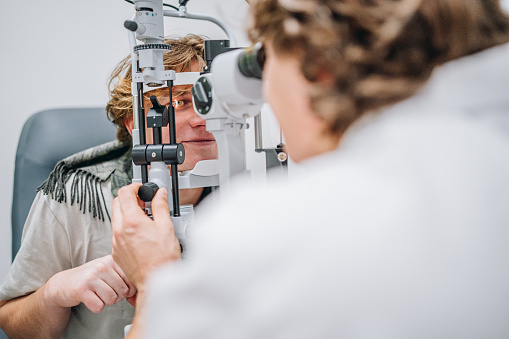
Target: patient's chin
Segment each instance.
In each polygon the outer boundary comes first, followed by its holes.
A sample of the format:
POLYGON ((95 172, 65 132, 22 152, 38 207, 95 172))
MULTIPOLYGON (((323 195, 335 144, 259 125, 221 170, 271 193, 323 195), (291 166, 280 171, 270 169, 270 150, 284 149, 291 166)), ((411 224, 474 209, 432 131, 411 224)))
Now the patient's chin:
POLYGON ((199 161, 212 159, 216 159, 218 157, 204 156, 194 156, 188 157, 187 154, 184 163, 178 166, 178 171, 182 172, 184 171, 188 171, 194 169, 194 168, 199 161))

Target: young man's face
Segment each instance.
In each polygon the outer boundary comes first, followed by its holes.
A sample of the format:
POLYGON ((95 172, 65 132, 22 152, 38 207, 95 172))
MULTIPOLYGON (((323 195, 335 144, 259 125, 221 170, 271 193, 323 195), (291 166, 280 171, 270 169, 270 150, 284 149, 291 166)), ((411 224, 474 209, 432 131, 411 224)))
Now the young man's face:
MULTIPOLYGON (((200 117, 193 109, 191 89, 192 85, 173 86, 173 105, 175 109, 176 141, 183 144, 185 151, 185 160, 183 164, 178 166, 180 172, 193 169, 198 161, 217 158, 217 145, 213 135, 206 130, 205 120, 200 117)), ((170 105, 169 98, 168 88, 162 88, 145 93, 147 98, 152 95, 156 96, 160 104, 166 106, 170 105)), ((163 143, 169 143, 169 127, 162 128, 162 139, 163 143)), ((147 127, 146 134, 146 141, 148 144, 152 143, 153 130, 147 127)), ((145 99, 145 114, 152 106, 150 100, 145 99)))
MULTIPOLYGON (((175 108, 176 139, 177 143, 182 143, 185 149, 185 162, 177 167, 179 171, 185 171, 193 169, 197 162, 202 160, 217 159, 217 144, 212 134, 206 130, 205 120, 200 117, 193 109, 191 88, 192 90, 192 85, 173 86, 173 104, 175 108)), ((159 88, 145 93, 144 97, 145 117, 152 105, 148 97, 153 95, 157 97, 160 104, 168 106, 170 104, 168 88, 159 88)), ((169 126, 162 129, 162 139, 163 143, 169 143, 169 126)), ((146 128, 146 143, 150 145, 153 141, 153 130, 150 128, 146 128)), ((133 123, 132 117, 125 119, 125 126, 132 135, 133 123)), ((190 68, 183 71, 199 72, 203 69, 195 62, 190 68)))

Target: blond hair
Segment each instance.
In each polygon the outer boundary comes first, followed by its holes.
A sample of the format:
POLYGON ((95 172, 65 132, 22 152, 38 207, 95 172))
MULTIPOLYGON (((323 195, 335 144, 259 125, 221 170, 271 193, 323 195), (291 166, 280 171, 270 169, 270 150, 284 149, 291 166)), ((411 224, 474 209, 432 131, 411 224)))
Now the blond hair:
POLYGON ((327 123, 330 132, 340 134, 354 121, 363 114, 381 109, 411 96, 425 83, 436 66, 447 61, 474 53, 493 46, 509 41, 509 17, 502 11, 498 0, 373 0, 369 1, 349 0, 252 0, 249 36, 254 41, 269 41, 278 55, 294 55, 299 59, 302 73, 311 84, 309 95, 313 111, 327 123))
MULTIPOLYGON (((131 136, 125 126, 125 119, 133 116, 133 106, 131 90, 132 75, 131 64, 131 59, 129 55, 116 66, 109 79, 108 85, 110 89, 110 99, 106 106, 107 117, 117 126, 117 139, 122 142, 131 142, 131 136)), ((164 52, 163 59, 165 69, 170 70, 181 71, 190 68, 192 64, 196 62, 201 66, 205 65, 204 56, 204 41, 202 37, 190 34, 182 38, 174 39, 166 39, 163 43, 172 45, 172 52, 164 52)))

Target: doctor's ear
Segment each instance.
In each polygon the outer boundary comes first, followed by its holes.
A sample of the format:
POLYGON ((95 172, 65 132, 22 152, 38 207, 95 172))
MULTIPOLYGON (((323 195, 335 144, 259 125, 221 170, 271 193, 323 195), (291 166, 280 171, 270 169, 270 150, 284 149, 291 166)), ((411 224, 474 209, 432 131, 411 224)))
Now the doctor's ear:
POLYGON ((335 82, 335 78, 334 77, 330 72, 331 71, 321 70, 323 71, 319 71, 316 76, 319 83, 320 83, 326 86, 333 86, 335 82))

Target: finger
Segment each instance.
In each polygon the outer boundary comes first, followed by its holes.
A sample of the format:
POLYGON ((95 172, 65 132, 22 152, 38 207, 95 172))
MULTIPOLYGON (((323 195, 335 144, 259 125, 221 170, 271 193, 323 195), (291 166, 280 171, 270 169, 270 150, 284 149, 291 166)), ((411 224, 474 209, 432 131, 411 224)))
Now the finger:
POLYGON ((81 302, 91 311, 95 313, 98 313, 102 311, 104 307, 105 306, 103 302, 93 291, 89 290, 88 290, 83 293, 81 302))
POLYGON ((101 299, 105 306, 112 305, 123 299, 119 297, 117 293, 106 281, 100 279, 95 281, 91 284, 91 288, 94 293, 101 299))
POLYGON ((122 211, 120 204, 119 198, 118 197, 113 200, 112 207, 112 213, 111 222, 113 234, 114 239, 121 236, 123 220, 122 211))
POLYGON ((111 260, 111 267, 108 267, 108 271, 102 272, 100 278, 114 291, 117 296, 115 303, 119 302, 127 296, 128 296, 131 289, 135 289, 130 282, 128 285, 127 281, 129 281, 122 270, 112 258, 111 260), (121 272, 122 274, 118 273, 121 272), (131 285, 131 287, 128 286, 131 285))
POLYGON ((118 263, 114 261, 113 264, 113 268, 120 277, 121 277, 128 288, 129 289, 126 295, 126 297, 131 297, 137 293, 137 290, 133 283, 132 283, 122 269, 118 264, 118 263))
POLYGON ((137 193, 139 189, 142 185, 142 183, 131 183, 131 184, 121 187, 122 189, 123 187, 123 191, 127 191, 131 192, 131 194, 137 195, 137 193))
POLYGON ((133 184, 126 186, 122 187, 118 192, 118 197, 123 218, 122 221, 122 232, 131 231, 137 228, 141 224, 141 220, 146 217, 145 213, 142 209, 141 211, 138 201, 137 193, 136 189, 138 189, 140 185, 138 184, 133 184))
POLYGON ((167 191, 165 187, 161 187, 156 193, 155 197, 153 198, 151 206, 152 208, 153 219, 159 224, 166 225, 173 225, 170 218, 170 214, 168 202, 167 197, 167 191))
POLYGON ((112 257, 115 258, 122 252, 120 246, 123 242, 123 217, 119 199, 115 198, 112 205, 112 211, 113 211, 111 219, 112 235, 112 257))
POLYGON ((138 198, 138 204, 141 210, 145 211, 145 202, 138 198))
POLYGON ((137 195, 139 188, 142 185, 139 183, 136 183, 121 187, 118 192, 118 196, 120 204, 121 210, 124 212, 130 210, 135 210, 141 212, 139 208, 138 199, 137 195))
POLYGON ((118 241, 115 235, 114 235, 112 239, 112 253, 111 255, 113 259, 117 265, 120 261, 121 262, 122 251, 122 247, 121 245, 123 242, 118 241))
POLYGON ((137 294, 134 295, 130 297, 127 297, 126 300, 134 307, 136 307, 137 294))
POLYGON ((137 196, 137 198, 138 204, 141 209, 141 210, 145 211, 145 202, 143 201, 137 196))

